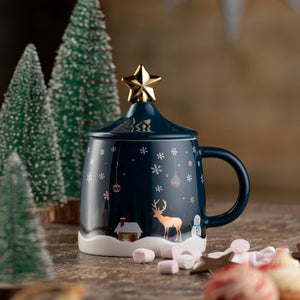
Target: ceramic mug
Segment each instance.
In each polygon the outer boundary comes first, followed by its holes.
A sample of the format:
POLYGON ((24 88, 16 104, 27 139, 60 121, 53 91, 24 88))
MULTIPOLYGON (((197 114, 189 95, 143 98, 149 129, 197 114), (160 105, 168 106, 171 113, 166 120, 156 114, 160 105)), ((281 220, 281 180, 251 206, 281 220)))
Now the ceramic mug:
POLYGON ((175 244, 185 249, 196 248, 204 252, 206 245, 206 230, 210 227, 225 225, 238 217, 244 209, 248 200, 250 187, 247 172, 240 160, 232 153, 224 149, 213 147, 199 147, 196 138, 156 139, 155 138, 140 140, 121 138, 103 138, 99 132, 90 132, 90 136, 83 174, 81 197, 79 243, 80 250, 86 253, 103 255, 126 256, 131 256, 133 250, 140 247, 153 249, 158 256, 160 247, 166 244, 175 244), (231 209, 218 216, 207 216, 202 160, 208 157, 223 159, 232 166, 236 173, 239 181, 239 194, 237 200, 231 209))
POLYGON ((157 110, 153 103, 155 99, 153 89, 154 82, 160 81, 160 76, 150 75, 141 64, 134 75, 123 79, 131 89, 129 100, 132 104, 123 116, 111 124, 89 132, 89 140, 83 172, 80 205, 80 229, 78 235, 79 249, 83 252, 97 255, 120 256, 131 256, 133 251, 138 248, 150 248, 159 256, 161 247, 168 245, 175 245, 184 249, 197 249, 203 252, 206 247, 207 228, 224 225, 236 219, 243 211, 248 201, 250 186, 247 172, 241 161, 232 153, 224 149, 212 147, 199 147, 196 138, 197 134, 195 130, 178 125, 165 119, 157 110), (232 208, 222 214, 214 216, 207 216, 202 160, 208 157, 223 159, 232 166, 236 173, 239 181, 239 195, 232 208))

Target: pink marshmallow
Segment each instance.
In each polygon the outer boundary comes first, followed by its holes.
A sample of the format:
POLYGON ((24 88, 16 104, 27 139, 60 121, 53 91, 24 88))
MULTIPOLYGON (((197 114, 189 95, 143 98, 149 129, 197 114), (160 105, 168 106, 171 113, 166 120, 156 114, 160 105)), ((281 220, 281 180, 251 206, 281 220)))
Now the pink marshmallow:
POLYGON ((250 253, 253 253, 255 256, 256 261, 263 259, 264 259, 264 258, 266 254, 267 253, 263 253, 258 251, 255 251, 250 253))
POLYGON ((230 247, 231 251, 232 251, 236 254, 241 254, 249 251, 250 247, 250 245, 248 241, 243 239, 237 239, 232 242, 230 247))
POLYGON ((263 254, 263 253, 256 251, 252 251, 254 252, 248 252, 249 258, 249 263, 253 265, 251 266, 258 267, 265 264, 269 263, 272 259, 274 255, 274 253, 267 253, 267 252, 263 254))
POLYGON ((172 259, 182 254, 182 250, 177 246, 174 246, 166 245, 162 247, 161 248, 161 257, 166 258, 172 259))
POLYGON ((262 259, 258 261, 255 261, 253 264, 254 267, 258 267, 262 266, 266 264, 269 264, 270 263, 272 259, 266 258, 262 259))
POLYGON ((148 263, 153 261, 155 257, 155 252, 149 249, 141 248, 139 248, 135 250, 132 255, 135 262, 140 263, 148 263))
POLYGON ((179 267, 178 263, 174 260, 166 260, 164 261, 160 261, 157 266, 158 273, 161 274, 174 274, 178 273, 179 269, 179 267))
POLYGON ((192 249, 188 250, 185 250, 181 253, 183 254, 181 255, 186 254, 193 256, 195 258, 195 262, 201 261, 200 260, 200 258, 202 255, 201 251, 200 251, 196 249, 192 249))

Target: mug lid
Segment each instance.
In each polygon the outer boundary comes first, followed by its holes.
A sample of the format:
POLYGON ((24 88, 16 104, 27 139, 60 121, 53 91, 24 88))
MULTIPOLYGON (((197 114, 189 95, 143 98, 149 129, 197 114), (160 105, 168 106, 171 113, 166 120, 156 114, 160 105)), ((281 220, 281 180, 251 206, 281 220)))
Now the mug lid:
POLYGON ((88 136, 98 138, 121 139, 132 139, 136 140, 153 139, 189 139, 197 136, 197 132, 194 130, 174 123, 164 118, 157 110, 153 103, 156 99, 154 93, 153 87, 161 80, 161 76, 151 75, 148 73, 143 65, 140 64, 133 76, 123 77, 122 81, 126 83, 130 89, 128 101, 132 103, 128 110, 121 118, 110 124, 99 129, 89 131, 88 136))

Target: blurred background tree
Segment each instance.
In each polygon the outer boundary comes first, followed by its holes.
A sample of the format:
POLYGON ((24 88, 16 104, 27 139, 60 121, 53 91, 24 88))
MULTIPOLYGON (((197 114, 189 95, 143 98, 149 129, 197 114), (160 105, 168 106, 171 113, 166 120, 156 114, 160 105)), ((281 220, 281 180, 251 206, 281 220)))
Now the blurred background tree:
MULTIPOLYGON (((300 190, 300 54, 300 16, 283 1, 277 0, 252 0, 247 2, 240 25, 238 38, 232 46, 226 45, 222 15, 222 6, 220 0, 190 0, 182 1, 170 10, 165 9, 163 0, 144 1, 140 6, 140 0, 101 0, 101 7, 106 17, 107 31, 112 39, 113 60, 116 65, 117 78, 131 74, 139 63, 143 63, 151 73, 161 75, 164 80, 156 90, 158 108, 163 115, 173 121, 194 128, 199 132, 199 145, 224 147, 238 155, 247 167, 252 185, 251 199, 259 201, 297 201, 300 190)), ((6 90, 16 64, 26 44, 32 42, 36 45, 47 82, 54 62, 55 55, 76 0, 1 0, 0 5, 0 96, 6 90)), ((208 160, 204 162, 207 193, 210 198, 221 199, 230 199, 237 193, 236 182, 233 171, 223 162, 208 160)), ((127 89, 119 82, 119 92, 123 114, 128 107, 127 100, 127 89)))

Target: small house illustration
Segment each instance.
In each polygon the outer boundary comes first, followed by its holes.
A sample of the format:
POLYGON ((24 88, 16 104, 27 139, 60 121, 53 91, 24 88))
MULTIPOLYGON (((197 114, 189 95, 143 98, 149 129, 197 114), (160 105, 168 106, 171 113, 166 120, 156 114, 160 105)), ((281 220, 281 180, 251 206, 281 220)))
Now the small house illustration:
POLYGON ((118 239, 122 241, 129 241, 133 242, 140 238, 142 231, 138 223, 134 222, 125 222, 125 218, 120 218, 120 221, 114 231, 118 235, 118 239))

